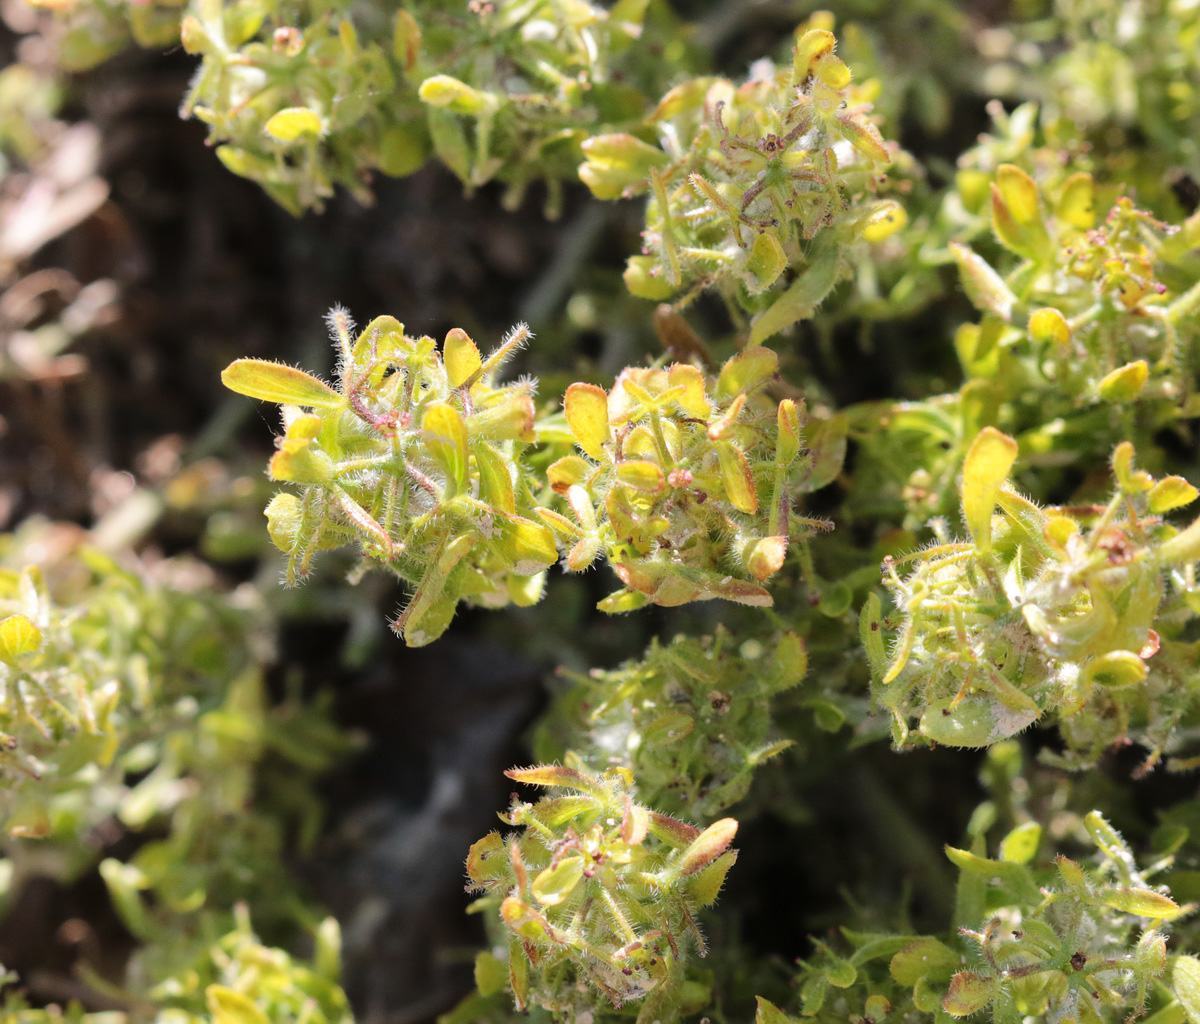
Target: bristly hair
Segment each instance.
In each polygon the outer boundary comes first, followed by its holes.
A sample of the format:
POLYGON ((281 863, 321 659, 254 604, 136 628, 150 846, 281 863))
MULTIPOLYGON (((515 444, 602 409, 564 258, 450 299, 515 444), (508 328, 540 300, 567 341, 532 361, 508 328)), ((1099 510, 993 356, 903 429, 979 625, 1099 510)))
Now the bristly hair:
POLYGON ((502 340, 502 348, 516 350, 524 347, 535 336, 526 322, 519 322, 510 329, 502 340))
POLYGON ((354 330, 356 325, 348 310, 340 304, 335 304, 324 317, 331 339, 335 344, 339 343, 343 336, 351 334, 354 330))

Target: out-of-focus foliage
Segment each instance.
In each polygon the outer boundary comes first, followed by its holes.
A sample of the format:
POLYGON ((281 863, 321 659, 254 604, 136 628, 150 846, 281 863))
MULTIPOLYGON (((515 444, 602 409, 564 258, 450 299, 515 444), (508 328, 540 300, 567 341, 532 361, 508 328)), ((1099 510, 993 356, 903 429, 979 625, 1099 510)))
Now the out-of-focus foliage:
POLYGON ((124 984, 113 989, 120 1002, 174 1006, 181 973, 234 925, 233 909, 240 900, 255 908, 259 924, 277 935, 315 926, 320 917, 282 866, 290 848, 311 846, 321 827, 322 809, 312 789, 312 780, 348 748, 348 740, 326 720, 320 708, 294 698, 272 708, 265 691, 261 665, 271 653, 269 624, 251 588, 222 598, 204 567, 184 561, 127 569, 71 532, 31 522, 20 533, 2 538, 0 585, 0 718, 3 730, 3 863, 6 895, 15 896, 28 879, 47 874, 65 882, 98 870, 124 926, 141 945, 124 984), (123 835, 137 840, 123 858, 107 854, 123 835))
POLYGON ((281 3, 270 0, 151 2, 133 5, 85 1, 49 4, 64 18, 63 64, 76 69, 95 66, 131 42, 160 49, 179 44, 202 60, 182 110, 207 124, 219 158, 230 170, 259 182, 281 205, 295 213, 322 205, 338 184, 367 202, 372 171, 403 177, 435 155, 471 188, 497 178, 509 185, 514 205, 531 181, 574 178, 581 141, 598 126, 622 127, 640 120, 648 97, 660 95, 689 49, 673 32, 675 21, 662 4, 647 14, 648 0, 624 0, 610 9, 578 0, 504 0, 472 3, 426 2, 388 8, 325 2, 281 3))

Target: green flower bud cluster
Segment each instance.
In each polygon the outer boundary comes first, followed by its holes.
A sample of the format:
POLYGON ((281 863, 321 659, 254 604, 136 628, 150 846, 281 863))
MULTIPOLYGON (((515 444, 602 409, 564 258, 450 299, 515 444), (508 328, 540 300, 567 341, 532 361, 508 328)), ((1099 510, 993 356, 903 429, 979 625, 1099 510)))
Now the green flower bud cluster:
POLYGON ((469 889, 484 893, 476 906, 498 914, 508 954, 483 953, 475 970, 483 994, 509 987, 518 1011, 537 1005, 557 1016, 579 1021, 604 1008, 638 1004, 638 1022, 674 1020, 688 1004, 704 1005, 707 996, 702 983, 687 976, 687 955, 693 948, 702 956, 708 951, 695 912, 715 901, 738 852, 731 848, 738 822, 726 817, 702 830, 635 802, 633 773, 616 768, 599 775, 571 763, 564 766, 541 766, 505 772, 513 780, 567 792, 531 804, 515 798, 503 821, 524 830, 504 837, 494 832, 472 845, 467 862, 469 889))
POLYGON ((970 541, 944 544, 884 563, 884 579, 899 613, 897 620, 883 620, 879 598, 872 595, 863 609, 860 630, 870 659, 875 698, 894 715, 893 738, 898 746, 930 740, 952 746, 981 747, 1012 735, 1047 715, 1060 719, 1067 743, 1086 745, 1074 755, 1095 758, 1113 739, 1159 739, 1171 732, 1185 712, 1176 701, 1164 706, 1146 703, 1144 688, 1162 641, 1155 625, 1176 630, 1195 615, 1195 562, 1200 556, 1200 519, 1180 533, 1162 521, 1162 514, 1192 502, 1198 490, 1179 476, 1158 480, 1132 468, 1133 445, 1120 445, 1112 457, 1117 490, 1107 506, 1042 510, 1005 484, 1017 456, 1017 442, 991 427, 979 433, 964 461, 961 499, 970 541), (891 631, 893 650, 886 653, 885 636, 891 631))
POLYGON ((762 583, 781 569, 791 541, 808 522, 792 514, 792 494, 827 482, 815 477, 813 454, 800 448, 804 406, 789 398, 777 402, 766 392, 779 363, 772 350, 756 346, 731 357, 714 378, 687 363, 664 368, 627 368, 608 392, 596 385, 577 383, 568 388, 564 401, 567 424, 582 454, 563 457, 548 468, 550 486, 565 497, 572 519, 557 513, 541 513, 569 546, 566 563, 572 571, 584 570, 603 553, 625 585, 599 604, 607 612, 627 611, 652 603, 669 606, 718 597, 760 607, 773 603, 762 583))
POLYGON ((749 334, 753 345, 812 313, 844 273, 843 250, 860 238, 878 242, 905 224, 904 212, 896 203, 872 198, 884 181, 878 170, 890 162, 890 154, 851 83, 851 70, 834 54, 835 38, 827 29, 810 29, 797 39, 790 67, 766 68, 738 88, 727 79, 701 78, 686 82, 667 93, 647 119, 659 135, 658 148, 627 134, 598 135, 585 143, 580 177, 601 199, 649 192, 643 254, 630 259, 625 277, 632 293, 657 300, 714 286, 749 311, 763 311, 749 334), (788 266, 801 268, 785 292, 777 294, 788 266))
MULTIPOLYGON (((1095 1024, 1114 1024, 1153 1007, 1180 1022, 1197 1007, 1195 981, 1200 975, 1200 960, 1167 954, 1165 925, 1194 908, 1179 906, 1139 870, 1131 848, 1097 811, 1082 819, 1089 840, 1101 856, 1093 868, 1061 855, 1049 866, 1039 855, 1044 830, 1036 821, 1021 822, 1002 839, 996 859, 984 856, 982 838, 976 838, 973 850, 946 847, 946 855, 959 871, 957 918, 970 923, 953 936, 911 935, 841 930, 849 950, 818 943, 818 955, 802 964, 800 994, 803 1018, 825 1023, 960 1018, 986 1011, 995 1024, 1016 1024, 1031 1017, 1095 1024)), ((770 1024, 785 1024, 792 1019, 778 1011, 770 1024)))
MULTIPOLYGON (((1054 392, 1064 409, 1098 403, 1126 403, 1138 398, 1179 400, 1194 390, 1187 371, 1196 331, 1181 329, 1200 304, 1196 268, 1188 256, 1200 240, 1200 220, 1194 218, 1180 227, 1170 227, 1136 208, 1128 197, 1118 197, 1101 224, 1097 222, 1097 188, 1090 174, 1081 171, 1064 179, 1050 214, 1032 177, 1014 164, 1000 164, 991 187, 992 228, 997 239, 1022 262, 1005 277, 966 245, 951 245, 968 297, 987 316, 981 325, 962 327, 955 341, 964 367, 973 378, 996 380, 1002 401, 1029 387, 1054 392)), ((1047 410, 1038 408, 1038 422, 1047 410)))
POLYGON ((285 430, 268 470, 273 480, 300 485, 301 493, 279 492, 265 510, 273 542, 288 555, 286 582, 294 585, 308 574, 314 552, 359 540, 365 559, 384 566, 415 586, 415 593, 391 626, 413 647, 429 643, 445 632, 460 599, 491 607, 532 604, 542 596, 546 568, 559 559, 551 529, 532 518, 536 508, 519 454, 535 438, 532 385, 526 381, 498 386, 494 380, 502 364, 530 335, 522 324, 485 360, 463 330, 450 331, 440 352, 432 337, 411 338, 393 317, 378 317, 354 339, 347 314, 336 309, 329 318, 340 359, 338 391, 296 369, 258 360, 237 360, 222 374, 225 384, 239 393, 283 405, 285 430))
POLYGON ((747 795, 755 768, 792 745, 792 740, 770 740, 770 698, 800 683, 808 667, 804 641, 793 632, 779 634, 766 643, 756 639, 740 641, 721 625, 713 635, 701 637, 678 636, 665 646, 654 640, 643 658, 610 671, 594 670, 584 677, 568 674, 572 684, 539 728, 539 757, 573 749, 590 768, 601 770, 616 765, 630 768, 637 780, 639 793, 648 803, 673 814, 702 819, 710 818, 747 795))

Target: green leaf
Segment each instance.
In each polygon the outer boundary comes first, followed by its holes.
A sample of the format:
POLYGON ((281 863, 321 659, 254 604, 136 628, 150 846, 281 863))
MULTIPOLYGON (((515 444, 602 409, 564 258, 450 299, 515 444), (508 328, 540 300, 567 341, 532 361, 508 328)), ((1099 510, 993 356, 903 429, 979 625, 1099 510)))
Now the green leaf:
POLYGON ((811 453, 812 462, 808 476, 800 485, 800 490, 807 493, 821 489, 834 481, 841 472, 845 461, 849 431, 849 418, 843 413, 837 413, 827 419, 813 417, 806 422, 807 446, 811 453))
POLYGON ((1112 371, 1097 383, 1097 393, 1102 400, 1112 403, 1123 403, 1132 401, 1138 397, 1147 382, 1149 375, 1149 366, 1145 360, 1136 360, 1112 371))
POLYGON ((1148 889, 1127 887, 1125 888, 1103 888, 1096 891, 1094 896, 1101 904, 1123 912, 1143 917, 1166 920, 1179 916, 1184 911, 1172 900, 1166 896, 1148 889))
POLYGON ((984 553, 991 550, 991 518, 999 491, 1016 461, 1018 446, 1015 440, 992 427, 985 427, 976 437, 966 455, 963 468, 962 499, 964 518, 977 547, 984 553))
POLYGON ((715 445, 721 477, 727 499, 739 511, 751 515, 758 511, 759 501, 752 471, 746 456, 741 450, 727 441, 719 441, 715 445))
POLYGON ((1001 164, 997 169, 996 181, 992 186, 993 229, 998 239, 1012 251, 1031 260, 1042 261, 1052 259, 1054 250, 1040 211, 1037 187, 1032 178, 1021 168, 1011 164, 1001 164))
POLYGON ((655 747, 671 744, 687 737, 694 731, 695 721, 692 716, 681 712, 669 712, 657 717, 641 730, 642 743, 655 747))
POLYGON ((577 855, 565 858, 556 865, 545 869, 536 876, 531 886, 534 897, 544 906, 556 906, 566 901, 583 876, 584 864, 582 856, 577 855))
POLYGON ((758 347, 749 348, 727 360, 722 367, 718 377, 716 391, 718 398, 724 402, 743 392, 749 392, 772 378, 778 370, 778 357, 773 350, 758 347))
POLYGON ((474 980, 479 993, 484 996, 496 995, 506 990, 508 979, 508 964, 489 951, 483 951, 477 954, 474 965, 474 980))
POLYGON ((419 99, 430 106, 446 110, 453 114, 472 116, 479 116, 495 109, 496 105, 495 98, 489 94, 473 88, 460 80, 448 75, 435 75, 422 82, 418 90, 419 99))
POLYGON ((1168 476, 1157 482, 1147 496, 1149 510, 1155 514, 1162 514, 1191 503, 1200 495, 1200 490, 1180 476, 1168 476))
POLYGON ((747 344, 754 347, 800 320, 810 318, 838 282, 841 267, 839 251, 834 240, 822 242, 826 235, 833 236, 833 231, 818 236, 809 264, 783 293, 753 322, 747 344))
POLYGON ((994 978, 985 978, 972 972, 963 971, 956 974, 951 980, 949 991, 941 1003, 946 1012, 953 1016, 960 1017, 968 1016, 987 1005, 993 998, 997 990, 998 980, 994 978))
POLYGON ((22 658, 37 651, 41 646, 43 639, 42 631, 26 616, 20 613, 11 615, 0 621, 0 660, 13 667, 17 666, 22 658))
POLYGON ((600 387, 584 383, 574 383, 567 389, 563 404, 567 421, 576 442, 583 451, 594 459, 601 460, 605 458, 604 445, 609 439, 608 405, 606 392, 600 387))
POLYGON ((768 1000, 761 996, 756 996, 757 1006, 755 1024, 794 1024, 794 1019, 785 1013, 768 1000))
POLYGON ((209 985, 205 991, 207 1005, 213 1019, 213 1024, 272 1024, 264 1011, 260 1009, 250 997, 244 994, 220 985, 209 985))
POLYGON ((910 943, 893 956, 889 965, 889 973, 900 985, 911 986, 923 978, 929 977, 936 981, 948 979, 961 967, 962 959, 958 954, 935 938, 924 936, 910 943))
POLYGON ((652 169, 666 165, 670 158, 661 150, 625 132, 595 136, 584 141, 581 146, 586 161, 578 169, 579 177, 597 198, 609 200, 621 198, 626 193, 645 190, 652 169))
POLYGON ((753 286, 748 285, 747 290, 752 294, 759 294, 774 284, 788 264, 787 258, 780 243, 774 234, 764 232, 756 236, 745 268, 753 280, 753 286))
POLYGON ((460 328, 454 328, 446 336, 443 347, 443 358, 451 388, 458 388, 473 376, 482 367, 482 360, 478 348, 468 334, 460 328))
POLYGON ((679 873, 683 877, 696 873, 714 861, 727 850, 734 838, 738 829, 738 822, 732 818, 723 818, 704 829, 691 843, 684 852, 679 865, 679 873))
POLYGON ((1172 958, 1170 970, 1171 987, 1192 1024, 1200 1024, 1200 961, 1195 956, 1179 955, 1172 958))
POLYGON ((859 636, 866 652, 872 678, 880 681, 887 670, 887 653, 883 638, 882 613, 881 601, 875 592, 871 592, 867 597, 859 618, 859 636))
POLYGON ((686 883, 687 893, 697 906, 704 907, 711 905, 717 899, 728 872, 736 862, 738 855, 736 850, 727 850, 704 868, 687 878, 686 883))
POLYGON ((264 126, 264 131, 278 142, 289 143, 305 138, 315 138, 321 135, 322 127, 322 119, 316 111, 306 107, 294 107, 281 110, 270 117, 264 126))
POLYGON ((1001 860, 1023 865, 1029 863, 1036 855, 1040 843, 1042 832, 1041 826, 1035 822, 1026 822, 1012 829, 1001 842, 999 852, 1001 860))
POLYGON ((1035 704, 1025 696, 1023 706, 1009 707, 999 696, 991 694, 970 695, 955 703, 953 699, 944 699, 930 703, 922 715, 919 726, 921 733, 934 741, 948 746, 976 748, 986 746, 1019 732, 1037 720, 1040 714, 1035 704))
POLYGON ((259 359, 238 359, 221 373, 222 383, 229 389, 245 396, 279 404, 318 408, 340 408, 346 406, 346 399, 323 382, 299 369, 259 359))
POLYGON ((1018 300, 1001 276, 983 259, 966 246, 958 243, 950 243, 950 249, 959 270, 961 282, 969 300, 979 312, 990 313, 1005 322, 1009 322, 1018 300))
POLYGON ((1146 678, 1148 671, 1145 661, 1134 652, 1126 651, 1109 651, 1087 662, 1082 673, 1085 684, 1096 684, 1111 688, 1119 688, 1138 684, 1146 678))
POLYGON ((665 479, 661 468, 654 461, 639 459, 621 461, 616 467, 616 477, 624 485, 640 492, 648 494, 657 494, 665 488, 665 479))
POLYGON ((465 422, 459 411, 444 402, 436 402, 429 405, 422 418, 422 429, 424 441, 430 455, 436 460, 447 476, 447 481, 453 494, 463 493, 467 485, 468 453, 468 434, 465 422))
POLYGON ((1041 894, 1032 874, 1026 866, 1008 861, 990 859, 962 849, 946 846, 945 853, 950 860, 963 871, 1002 885, 1020 900, 1036 904, 1040 902, 1041 894))

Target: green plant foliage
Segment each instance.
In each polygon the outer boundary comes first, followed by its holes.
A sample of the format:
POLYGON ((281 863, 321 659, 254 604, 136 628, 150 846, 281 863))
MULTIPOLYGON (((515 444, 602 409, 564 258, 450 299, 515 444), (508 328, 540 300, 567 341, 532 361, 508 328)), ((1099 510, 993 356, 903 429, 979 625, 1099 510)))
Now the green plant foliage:
POLYGON ((1095 852, 1089 863, 1043 853, 1043 827, 1026 820, 1003 836, 997 858, 986 857, 977 838, 974 850, 946 847, 946 855, 959 871, 956 918, 964 923, 955 935, 911 935, 843 930, 836 944, 819 944, 819 954, 801 965, 800 1018, 821 1021, 969 1017, 984 1013, 996 1022, 1014 1022, 1030 1015, 1054 1020, 1117 1021, 1152 1009, 1165 1020, 1182 1019, 1193 998, 1189 987, 1193 957, 1168 955, 1166 941, 1170 923, 1187 912, 1139 871, 1131 848, 1098 812, 1083 817, 1082 828, 1095 852))
MULTIPOLYGON (((318 553, 347 546, 412 589, 391 627, 412 647, 442 638, 460 606, 531 608, 558 585, 573 598, 536 616, 548 625, 536 644, 567 663, 532 737, 537 766, 508 771, 511 780, 552 790, 534 802, 514 794, 503 825, 471 846, 465 869, 490 941, 475 959, 475 989, 443 1024, 672 1024, 685 1018, 763 1024, 942 1024, 965 1017, 1005 1024, 1200 1024, 1200 802, 1171 793, 1143 806, 1119 754, 1136 747, 1136 777, 1200 766, 1200 447, 1200 237, 1196 89, 1200 4, 1175 0, 1139 3, 846 4, 837 44, 833 14, 785 5, 687 5, 688 26, 660 0, 412 0, 402 3, 55 0, 64 66, 93 66, 127 43, 182 48, 200 61, 182 110, 204 122, 219 159, 295 214, 318 209, 340 187, 368 202, 373 173, 403 177, 436 160, 471 193, 496 182, 507 214, 534 190, 554 217, 571 187, 580 202, 640 199, 645 215, 609 248, 641 247, 620 269, 597 262, 545 333, 560 353, 581 330, 601 336, 602 358, 536 371, 554 392, 539 399, 536 377, 505 377, 533 333, 522 323, 489 349, 456 327, 440 342, 381 315, 359 332, 339 307, 328 318, 337 361, 331 382, 279 361, 237 359, 222 374, 231 391, 282 407, 265 519, 290 587, 310 577, 318 553), (977 756, 989 794, 944 858, 903 790, 876 778, 886 736, 896 749, 939 748, 935 786, 977 756), (826 907, 785 925, 819 932, 803 961, 756 932, 817 846, 858 925, 840 928, 826 907), (758 910, 734 909, 710 960, 699 920, 726 883, 739 814, 778 829, 779 852, 756 850, 758 910), (612 624, 581 637, 580 585, 553 580, 606 562, 619 583, 597 606, 610 615, 659 606, 644 655, 622 663, 612 624), (667 353, 632 358, 630 339, 654 330, 667 353), (848 805, 814 822, 825 786, 848 805), (581 670, 597 649, 617 668, 581 670)), ((0 880, 98 875, 138 948, 113 996, 122 1009, 87 1024, 346 1024, 335 929, 282 869, 289 846, 305 849, 322 827, 313 781, 348 745, 316 702, 268 699, 263 672, 273 625, 245 589, 223 595, 194 563, 166 560, 155 572, 85 547, 64 562, 27 557, 28 537, 4 539, 0 592, 0 880), (85 838, 104 826, 130 841, 118 851, 85 838), (314 934, 311 963, 284 947, 314 934)), ((0 148, 15 168, 37 162, 59 81, 17 67, 0 73, 0 148)), ((12 995, 14 1020, 47 1024, 63 1018, 12 995)))
POLYGON ((606 1000, 614 1009, 638 1002, 638 1021, 673 1018, 687 1005, 706 1001, 702 982, 688 975, 686 956, 692 946, 703 956, 708 950, 694 912, 714 902, 738 853, 730 848, 738 823, 727 817, 702 830, 632 800, 633 777, 622 767, 597 775, 579 767, 546 765, 506 772, 515 781, 569 791, 566 795, 544 797, 534 805, 516 799, 503 821, 525 830, 505 838, 493 832, 473 845, 466 864, 471 889, 486 893, 475 906, 497 912, 507 932, 507 965, 490 953, 475 967, 484 987, 499 988, 506 979, 519 1011, 531 1004, 573 1017, 606 1000))
POLYGON ((681 635, 665 646, 655 641, 642 659, 608 672, 598 670, 570 682, 554 713, 542 722, 539 754, 547 760, 575 750, 592 769, 629 764, 637 777, 638 791, 647 802, 670 813, 705 820, 745 797, 755 768, 793 745, 791 740, 770 740, 770 698, 798 684, 806 672, 807 655, 802 638, 787 632, 766 645, 755 638, 739 644, 728 630, 719 626, 714 635, 697 638, 681 635))
POLYGON ((117 1000, 170 1007, 178 993, 172 980, 234 924, 233 910, 239 900, 259 908, 260 922, 277 934, 317 925, 318 916, 282 867, 290 842, 311 845, 321 826, 322 810, 311 789, 313 779, 349 746, 318 709, 294 699, 272 709, 266 697, 260 666, 269 652, 267 619, 249 591, 232 600, 207 591, 212 581, 199 565, 161 564, 156 575, 124 569, 96 548, 71 545, 33 522, 21 534, 2 538, 0 653, 5 745, 3 804, 5 837, 0 843, 10 893, 28 876, 47 873, 64 881, 98 871, 124 926, 141 943, 135 984, 117 1000), (137 836, 130 857, 105 856, 100 837, 137 836), (36 568, 13 569, 53 543, 68 554, 36 568))
POLYGON ((347 314, 337 309, 329 316, 341 358, 338 390, 299 370, 258 360, 236 360, 222 376, 232 391, 284 405, 285 433, 269 466, 271 479, 302 485, 303 493, 279 492, 266 509, 272 541, 289 556, 286 580, 293 585, 307 576, 314 552, 357 539, 366 558, 386 567, 416 587, 412 599, 391 625, 412 647, 430 643, 445 631, 460 600, 491 607, 534 604, 542 595, 546 570, 566 547, 566 567, 583 572, 603 553, 625 585, 599 605, 610 612, 720 598, 760 607, 772 603, 763 582, 781 569, 792 536, 815 524, 791 514, 792 494, 827 483, 831 468, 800 447, 803 410, 793 399, 773 400, 766 391, 779 363, 773 351, 761 347, 729 358, 715 376, 689 364, 625 370, 610 392, 583 382, 567 388, 562 415, 535 420, 532 382, 496 383, 502 363, 531 335, 521 324, 485 360, 463 330, 450 331, 440 351, 431 337, 411 338, 393 317, 378 317, 353 340, 347 314), (555 459, 542 480, 521 457, 524 447, 539 440, 566 451, 571 439, 582 453, 555 459))
POLYGON ((1125 442, 1112 456, 1118 490, 1106 507, 1043 510, 1004 485, 1017 456, 1016 441, 988 427, 974 440, 963 465, 962 504, 970 541, 937 545, 901 560, 885 559, 885 580, 900 614, 896 622, 884 623, 877 599, 863 608, 874 662, 876 697, 894 716, 893 737, 898 746, 918 739, 909 728, 918 715, 920 738, 953 746, 984 747, 1016 733, 1049 714, 1062 718, 1063 735, 1075 756, 1091 761, 1118 739, 1135 738, 1158 755, 1190 709, 1179 700, 1155 699, 1181 687, 1172 667, 1189 659, 1190 644, 1155 661, 1165 643, 1152 627, 1165 601, 1161 621, 1181 623, 1194 615, 1190 570, 1176 573, 1199 556, 1200 519, 1181 532, 1163 523, 1157 513, 1194 501, 1197 490, 1179 476, 1159 481, 1133 467, 1133 446, 1125 442), (894 651, 887 661, 880 657, 890 624, 894 651))
POLYGON ((726 79, 698 78, 673 88, 646 119, 660 135, 658 150, 629 135, 601 135, 586 141, 580 177, 601 199, 650 192, 642 255, 631 258, 624 279, 634 294, 656 299, 669 298, 686 289, 716 288, 762 314, 750 328, 750 344, 757 344, 800 319, 809 318, 848 269, 843 251, 861 238, 865 243, 881 241, 905 225, 905 212, 896 202, 873 199, 891 156, 851 82, 851 69, 834 54, 834 34, 816 27, 798 37, 789 67, 762 69, 739 88, 726 79), (785 289, 765 299, 790 265, 798 271, 785 289))

